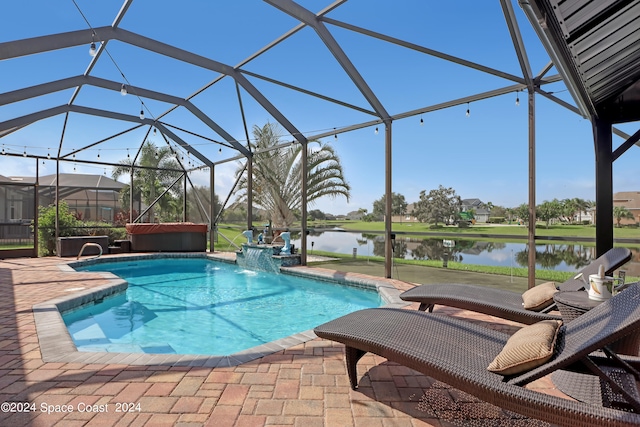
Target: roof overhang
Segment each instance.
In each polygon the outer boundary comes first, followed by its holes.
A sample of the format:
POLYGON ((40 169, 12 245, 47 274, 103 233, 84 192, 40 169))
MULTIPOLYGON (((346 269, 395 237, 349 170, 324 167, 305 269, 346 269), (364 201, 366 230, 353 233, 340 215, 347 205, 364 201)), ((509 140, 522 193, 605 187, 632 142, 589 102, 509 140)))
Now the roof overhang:
POLYGON ((562 77, 583 116, 605 120, 612 123, 620 123, 640 120, 640 0, 518 0, 562 77))

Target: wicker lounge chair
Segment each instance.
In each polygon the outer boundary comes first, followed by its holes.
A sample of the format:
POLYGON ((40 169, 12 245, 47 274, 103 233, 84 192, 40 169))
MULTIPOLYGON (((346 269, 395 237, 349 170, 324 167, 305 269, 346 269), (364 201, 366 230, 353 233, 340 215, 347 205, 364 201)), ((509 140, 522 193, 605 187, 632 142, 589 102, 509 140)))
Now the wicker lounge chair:
MULTIPOLYGON (((406 301, 420 302, 420 310, 427 310, 431 312, 436 304, 444 305, 479 312, 514 321, 526 324, 531 324, 540 320, 551 319, 561 319, 560 315, 548 314, 555 306, 550 306, 540 312, 524 309, 522 305, 523 301, 520 293, 483 286, 463 284, 426 284, 411 289, 401 294, 400 298, 406 301)), ((582 275, 586 281, 589 274, 597 274, 600 265, 604 265, 608 275, 631 259, 631 252, 625 248, 613 248, 581 270, 582 275)), ((581 290, 584 286, 583 280, 570 279, 559 286, 560 291, 574 291, 581 290)))
MULTIPOLYGON (((640 425, 640 402, 633 378, 622 387, 631 395, 627 400, 636 409, 634 413, 590 403, 586 403, 549 395, 522 386, 528 383, 560 369, 572 370, 577 366, 588 366, 605 381, 609 367, 602 363, 605 359, 617 366, 611 384, 619 384, 619 379, 634 369, 622 363, 616 354, 605 348, 611 358, 598 356, 606 346, 640 328, 640 285, 634 284, 620 294, 560 328, 552 358, 540 366, 526 372, 507 377, 487 370, 488 365, 502 349, 510 335, 460 319, 413 310, 385 308, 360 310, 317 327, 314 332, 320 337, 345 344, 347 370, 352 389, 357 389, 356 363, 365 353, 370 352, 413 369, 506 410, 564 426, 621 426, 640 425)), ((599 384, 600 378, 592 373, 585 375, 599 384)), ((576 392, 589 393, 600 386, 576 392)), ((615 385, 607 386, 618 392, 615 385)))

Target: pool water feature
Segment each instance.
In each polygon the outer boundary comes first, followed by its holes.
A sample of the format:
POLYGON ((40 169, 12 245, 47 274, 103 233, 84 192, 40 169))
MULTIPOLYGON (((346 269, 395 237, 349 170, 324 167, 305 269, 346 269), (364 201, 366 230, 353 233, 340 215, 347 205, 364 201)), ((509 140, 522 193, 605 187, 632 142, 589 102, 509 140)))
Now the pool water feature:
POLYGON ((61 315, 79 351, 142 353, 227 355, 311 329, 317 325, 350 312, 363 308, 380 306, 384 303, 375 289, 366 289, 281 274, 272 274, 239 268, 234 265, 211 261, 205 258, 164 258, 127 261, 104 262, 77 268, 80 271, 109 271, 127 281, 129 285, 127 291, 97 303, 66 312, 61 315))
POLYGON ((274 244, 259 244, 243 243, 240 251, 236 251, 236 264, 244 268, 255 270, 259 270, 274 273, 279 273, 281 267, 289 267, 301 264, 301 259, 299 254, 290 254, 291 247, 289 244, 288 253, 283 252, 284 248, 282 245, 274 244))

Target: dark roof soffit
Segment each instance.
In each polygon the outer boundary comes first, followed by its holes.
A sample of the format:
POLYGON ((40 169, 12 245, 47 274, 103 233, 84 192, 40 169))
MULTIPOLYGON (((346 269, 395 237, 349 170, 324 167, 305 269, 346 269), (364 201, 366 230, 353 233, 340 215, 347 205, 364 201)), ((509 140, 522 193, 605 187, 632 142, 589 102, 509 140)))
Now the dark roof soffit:
POLYGON ((640 0, 532 0, 528 2, 519 0, 545 46, 554 60, 565 80, 577 104, 588 111, 589 115, 615 123, 640 120, 640 25, 640 0))

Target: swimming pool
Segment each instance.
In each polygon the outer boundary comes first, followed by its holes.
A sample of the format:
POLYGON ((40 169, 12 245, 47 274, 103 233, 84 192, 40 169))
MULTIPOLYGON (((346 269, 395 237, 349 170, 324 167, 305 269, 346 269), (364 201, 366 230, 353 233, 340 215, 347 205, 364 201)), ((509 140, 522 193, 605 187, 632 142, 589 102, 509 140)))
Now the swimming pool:
POLYGON ((379 306, 384 303, 375 289, 366 289, 281 274, 272 274, 242 269, 232 265, 201 258, 162 258, 106 262, 75 268, 80 271, 109 271, 121 277, 129 283, 127 291, 99 302, 63 313, 62 317, 78 350, 105 352, 227 355, 311 329, 321 323, 359 309, 379 306))

